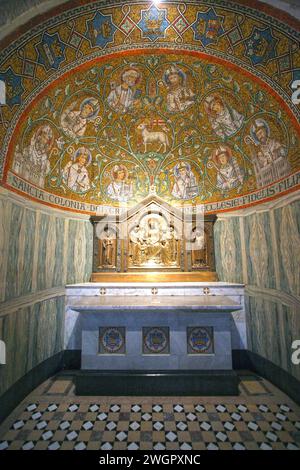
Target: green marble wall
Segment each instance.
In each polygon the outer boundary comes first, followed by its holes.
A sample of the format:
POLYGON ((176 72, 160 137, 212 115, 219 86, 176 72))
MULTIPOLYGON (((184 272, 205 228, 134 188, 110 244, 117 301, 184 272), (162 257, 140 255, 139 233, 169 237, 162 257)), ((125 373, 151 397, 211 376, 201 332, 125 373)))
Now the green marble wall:
POLYGON ((32 211, 27 211, 15 204, 11 204, 10 219, 6 221, 10 228, 9 235, 8 246, 3 248, 2 262, 7 264, 6 283, 5 296, 3 300, 12 299, 22 294, 26 294, 32 291, 32 262, 35 239, 35 232, 36 214, 32 211), (22 257, 18 256, 22 251, 22 257))
POLYGON ((280 327, 280 313, 278 303, 268 301, 262 298, 248 297, 247 301, 248 319, 248 345, 250 350, 267 358, 277 365, 281 365, 282 363, 283 347, 285 346, 281 340, 280 327))
POLYGON ((291 361, 292 350, 291 346, 293 341, 300 338, 300 202, 299 200, 278 208, 262 211, 241 216, 221 218, 216 221, 214 234, 215 238, 216 266, 220 281, 241 282, 246 285, 246 301, 248 349, 264 357, 285 370, 300 381, 300 366, 293 365, 291 361), (230 253, 225 251, 226 246, 230 253))
POLYGON ((255 285, 266 288, 276 288, 275 282, 274 261, 273 255, 275 247, 274 248, 271 235, 270 220, 270 215, 267 211, 262 213, 254 214, 244 218, 245 247, 247 262, 248 284, 255 285))
POLYGON ((6 365, 0 365, 0 396, 20 378, 37 365, 57 353, 63 349, 64 319, 64 297, 60 297, 36 303, 0 318, 0 338, 6 342, 6 365))
POLYGON ((294 295, 300 296, 300 201, 297 201, 282 209, 276 209, 274 212, 276 222, 278 243, 279 260, 280 288, 285 291, 294 295))
POLYGON ((248 346, 250 350, 265 357, 291 374, 300 381, 300 369, 299 365, 294 365, 291 360, 292 347, 292 342, 296 339, 300 339, 300 318, 299 309, 276 302, 260 298, 252 297, 248 297, 247 301, 248 331, 248 346))
POLYGON ((7 365, 0 365, 0 396, 12 385, 25 374, 40 363, 63 350, 64 318, 64 298, 62 294, 65 284, 89 281, 92 268, 92 227, 89 221, 61 216, 57 213, 38 211, 9 200, 0 194, 0 339, 5 341, 7 350, 7 365), (16 301, 20 302, 27 307, 16 307, 16 301), (50 293, 57 288, 58 294, 50 293), (27 300, 29 294, 34 295, 27 300))
POLYGON ((64 285, 68 283, 89 281, 92 267, 92 226, 88 220, 72 219, 47 214, 23 207, 15 203, 0 200, 0 216, 1 220, 0 235, 0 243, 1 261, 0 274, 5 281, 0 293, 0 302, 9 300, 26 294, 64 285))
POLYGON ((222 221, 218 220, 215 222, 214 229, 214 236, 216 260, 216 270, 218 274, 219 280, 229 282, 236 282, 243 283, 242 264, 242 260, 240 255, 241 251, 241 245, 239 220, 236 216, 222 221))

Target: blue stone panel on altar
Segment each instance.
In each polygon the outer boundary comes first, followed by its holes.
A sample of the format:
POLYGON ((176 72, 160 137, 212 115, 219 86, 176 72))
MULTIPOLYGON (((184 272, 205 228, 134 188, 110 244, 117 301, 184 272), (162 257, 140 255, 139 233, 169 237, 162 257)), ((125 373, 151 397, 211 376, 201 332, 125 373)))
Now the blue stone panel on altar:
MULTIPOLYGON (((80 320, 82 335, 82 369, 107 370, 120 370, 201 369, 228 370, 232 369, 231 344, 231 315, 227 312, 210 312, 206 313, 198 311, 179 310, 125 310, 92 311, 81 313, 80 320), (187 328, 208 328, 213 336, 214 350, 210 352, 199 354, 191 354, 188 347, 187 328), (99 353, 99 331, 106 327, 115 328, 113 335, 117 340, 117 331, 123 328, 124 322, 126 323, 124 342, 122 354, 108 353, 99 353), (145 349, 145 339, 149 331, 153 333, 154 341, 159 341, 159 330, 163 338, 161 352, 158 350, 151 355, 149 340, 145 349)), ((118 342, 122 342, 121 336, 118 342)))

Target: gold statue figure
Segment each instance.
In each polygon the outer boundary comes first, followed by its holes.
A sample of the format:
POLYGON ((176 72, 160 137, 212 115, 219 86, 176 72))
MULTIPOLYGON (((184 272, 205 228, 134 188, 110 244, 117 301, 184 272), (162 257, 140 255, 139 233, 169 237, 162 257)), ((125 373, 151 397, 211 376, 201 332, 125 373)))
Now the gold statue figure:
POLYGON ((204 230, 199 230, 195 227, 192 232, 192 242, 193 246, 192 253, 192 266, 195 267, 201 268, 206 267, 208 262, 207 257, 207 249, 206 234, 204 230))
POLYGON ((116 241, 113 233, 106 228, 104 231, 104 238, 102 238, 101 261, 102 266, 105 267, 113 267, 115 264, 115 253, 116 241))
POLYGON ((178 265, 178 238, 173 226, 169 226, 163 217, 159 215, 151 216, 147 215, 140 221, 140 224, 135 226, 130 232, 129 237, 129 244, 130 264, 137 267, 174 266, 178 265))

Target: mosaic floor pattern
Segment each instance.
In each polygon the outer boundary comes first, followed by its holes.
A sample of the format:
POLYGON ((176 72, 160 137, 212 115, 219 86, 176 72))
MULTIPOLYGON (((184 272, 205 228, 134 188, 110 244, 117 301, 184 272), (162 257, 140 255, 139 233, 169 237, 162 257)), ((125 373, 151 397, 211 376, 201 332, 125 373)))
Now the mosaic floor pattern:
POLYGON ((0 426, 0 450, 72 450, 176 450, 232 450, 300 450, 300 408, 293 401, 267 381, 249 372, 240 372, 240 395, 236 397, 89 397, 75 396, 72 375, 65 372, 46 381, 27 397, 0 426))

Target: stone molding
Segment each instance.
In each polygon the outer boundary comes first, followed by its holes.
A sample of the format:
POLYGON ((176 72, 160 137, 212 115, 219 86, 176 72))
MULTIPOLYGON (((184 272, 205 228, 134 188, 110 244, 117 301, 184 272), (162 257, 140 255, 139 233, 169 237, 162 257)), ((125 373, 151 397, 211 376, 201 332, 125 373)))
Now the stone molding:
POLYGON ((21 296, 17 298, 6 301, 0 303, 0 318, 12 313, 16 312, 18 310, 28 307, 37 303, 42 302, 54 298, 61 297, 65 296, 65 286, 59 286, 61 287, 56 287, 25 295, 21 296))
POLYGON ((262 288, 257 286, 251 285, 247 285, 245 289, 246 296, 255 297, 261 297, 265 300, 278 303, 283 304, 290 307, 300 307, 300 297, 278 290, 274 289, 262 288))

